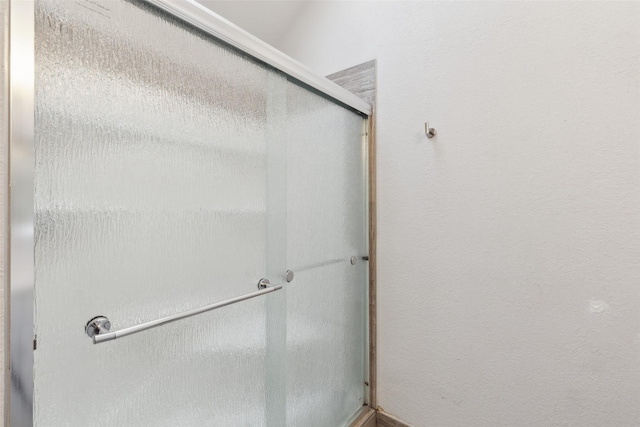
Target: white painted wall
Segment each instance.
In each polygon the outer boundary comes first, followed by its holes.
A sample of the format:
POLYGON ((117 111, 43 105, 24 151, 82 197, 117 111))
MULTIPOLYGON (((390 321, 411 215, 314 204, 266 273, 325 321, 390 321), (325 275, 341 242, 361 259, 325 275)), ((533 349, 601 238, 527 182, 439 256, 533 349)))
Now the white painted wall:
POLYGON ((306 1, 286 0, 195 0, 200 4, 264 41, 273 45, 277 44, 289 25, 297 16, 305 6, 306 1))
POLYGON ((378 58, 379 270, 379 404, 386 410, 418 426, 581 426, 640 426, 640 3, 574 3, 319 2, 307 5, 278 47, 324 75, 374 58, 378 58), (438 130, 438 139, 428 140, 422 130, 426 119, 438 130))

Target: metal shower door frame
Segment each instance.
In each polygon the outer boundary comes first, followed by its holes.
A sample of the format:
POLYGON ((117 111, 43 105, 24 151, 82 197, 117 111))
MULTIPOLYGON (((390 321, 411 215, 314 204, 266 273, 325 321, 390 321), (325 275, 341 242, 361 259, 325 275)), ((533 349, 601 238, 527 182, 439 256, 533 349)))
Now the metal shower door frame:
MULTIPOLYGON (((35 0, 3 0, 9 2, 9 26, 3 30, 9 34, 8 94, 9 112, 8 188, 3 189, 8 193, 9 213, 7 228, 7 275, 4 292, 5 343, 4 392, 4 427, 33 427, 34 352, 37 345, 37 338, 34 334, 34 279, 35 220, 34 209, 35 136, 35 50, 35 0)), ((142 0, 172 15, 275 68, 337 103, 362 115, 366 119, 365 127, 372 129, 372 105, 327 79, 317 75, 301 64, 192 0, 142 0)), ((371 269, 375 270, 375 224, 372 225, 371 200, 375 201, 375 180, 371 181, 371 174, 375 172, 375 148, 370 129, 368 138, 369 187, 368 213, 370 275, 369 292, 369 316, 375 317, 375 303, 370 302, 375 296, 375 272, 372 279, 371 269)), ((369 361, 369 392, 367 398, 370 407, 375 407, 375 321, 367 321, 370 326, 367 352, 369 361)), ((365 406, 353 419, 370 409, 365 406)))
POLYGON ((36 341, 34 334, 34 230, 35 223, 34 208, 34 173, 35 169, 34 140, 34 35, 35 8, 33 0, 11 0, 9 6, 9 183, 8 270, 5 293, 5 369, 4 373, 5 413, 5 426, 28 427, 33 426, 33 393, 34 379, 33 372, 34 360, 33 353, 36 341))

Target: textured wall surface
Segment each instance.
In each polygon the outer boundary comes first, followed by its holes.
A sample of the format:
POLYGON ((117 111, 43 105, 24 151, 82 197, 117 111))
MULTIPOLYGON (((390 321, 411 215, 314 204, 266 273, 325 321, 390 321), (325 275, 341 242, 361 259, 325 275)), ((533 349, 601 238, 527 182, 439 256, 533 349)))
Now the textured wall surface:
POLYGON ((640 3, 554 3, 318 2, 308 5, 278 47, 324 75, 376 58, 378 62, 378 251, 379 403, 383 408, 417 426, 640 426, 640 3), (424 136, 423 122, 428 120, 439 132, 432 141, 424 136))

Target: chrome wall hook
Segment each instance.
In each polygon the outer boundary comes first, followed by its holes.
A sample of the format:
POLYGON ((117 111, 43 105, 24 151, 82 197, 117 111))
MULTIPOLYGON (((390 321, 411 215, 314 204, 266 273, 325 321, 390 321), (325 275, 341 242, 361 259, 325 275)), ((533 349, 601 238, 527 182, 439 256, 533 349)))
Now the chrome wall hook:
POLYGON ((432 138, 437 135, 437 131, 433 128, 429 127, 429 122, 425 122, 425 133, 428 138, 432 138))

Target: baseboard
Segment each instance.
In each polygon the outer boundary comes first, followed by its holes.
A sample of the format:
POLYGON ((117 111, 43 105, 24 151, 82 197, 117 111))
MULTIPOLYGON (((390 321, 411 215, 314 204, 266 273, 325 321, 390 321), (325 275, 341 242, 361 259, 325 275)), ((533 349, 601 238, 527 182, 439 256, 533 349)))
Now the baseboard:
POLYGON ((376 416, 377 414, 375 410, 371 408, 367 408, 349 427, 376 427, 376 416))
POLYGON ((379 409, 376 415, 376 426, 379 427, 412 427, 412 426, 391 415, 384 412, 379 409))

